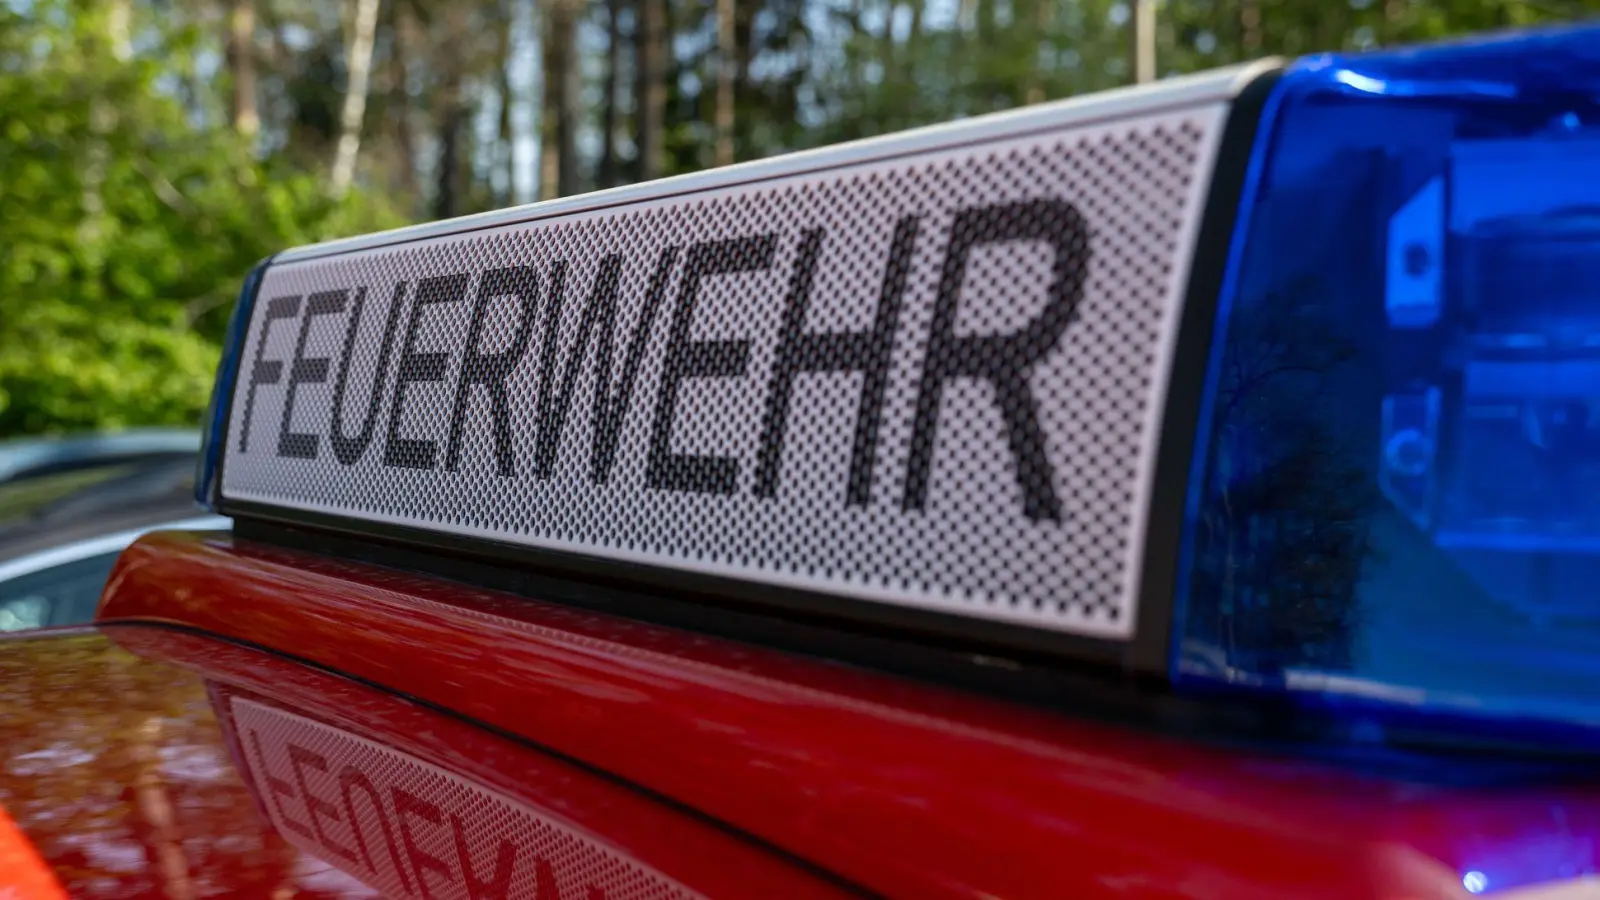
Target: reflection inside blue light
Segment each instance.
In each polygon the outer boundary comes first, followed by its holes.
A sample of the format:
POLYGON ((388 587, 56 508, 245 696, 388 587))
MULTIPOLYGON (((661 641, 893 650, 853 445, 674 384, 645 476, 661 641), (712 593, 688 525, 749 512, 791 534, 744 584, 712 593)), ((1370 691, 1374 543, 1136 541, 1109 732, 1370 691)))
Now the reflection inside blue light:
POLYGON ((1501 46, 1473 54, 1362 59, 1361 72, 1319 61, 1303 83, 1289 78, 1223 314, 1209 382, 1206 448, 1191 505, 1178 676, 1323 694, 1352 693, 1336 685, 1366 685, 1365 695, 1411 698, 1397 702, 1600 722, 1600 406, 1600 126, 1600 102, 1577 98, 1569 86, 1600 79, 1593 29, 1517 54, 1501 46), (1514 86, 1515 105, 1460 85, 1514 86))
POLYGON ((1381 94, 1386 91, 1387 85, 1383 80, 1364 75, 1347 69, 1336 70, 1332 75, 1334 81, 1360 91, 1373 94, 1381 94))
POLYGON ((1462 879, 1463 886, 1469 893, 1476 894, 1480 893, 1486 889, 1488 885, 1488 881, 1486 877, 1483 873, 1475 871, 1470 871, 1465 874, 1462 879))

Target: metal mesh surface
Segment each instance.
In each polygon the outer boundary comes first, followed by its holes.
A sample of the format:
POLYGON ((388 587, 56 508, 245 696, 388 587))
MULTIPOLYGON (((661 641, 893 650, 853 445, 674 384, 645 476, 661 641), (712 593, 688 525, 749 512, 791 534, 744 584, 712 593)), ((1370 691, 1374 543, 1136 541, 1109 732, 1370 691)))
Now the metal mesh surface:
POLYGON ((444 770, 343 731, 248 700, 233 699, 233 712, 246 759, 275 830, 301 849, 352 874, 387 897, 593 897, 671 900, 701 896, 590 836, 444 770))
POLYGON ((273 267, 264 276, 233 396, 223 497, 1108 637, 1131 635, 1143 512, 1173 334, 1224 103, 941 150, 905 158, 273 267))

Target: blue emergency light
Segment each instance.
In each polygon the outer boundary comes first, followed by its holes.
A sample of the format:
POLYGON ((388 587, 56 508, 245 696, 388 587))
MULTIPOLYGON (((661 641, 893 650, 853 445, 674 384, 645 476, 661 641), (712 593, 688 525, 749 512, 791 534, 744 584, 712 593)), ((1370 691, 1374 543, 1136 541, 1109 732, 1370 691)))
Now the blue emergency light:
POLYGON ((1284 691, 1307 702, 1600 725, 1600 28, 1583 27, 1393 52, 1308 57, 1287 68, 1264 109, 1220 301, 1189 500, 1171 674, 1179 688, 1284 691))

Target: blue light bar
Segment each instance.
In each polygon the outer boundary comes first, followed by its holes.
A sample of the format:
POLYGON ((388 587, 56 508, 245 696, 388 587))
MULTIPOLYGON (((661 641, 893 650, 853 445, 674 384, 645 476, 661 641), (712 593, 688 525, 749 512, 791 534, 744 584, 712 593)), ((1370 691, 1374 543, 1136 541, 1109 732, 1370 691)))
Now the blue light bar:
POLYGON ((195 497, 200 506, 211 512, 217 512, 220 489, 221 467, 228 420, 228 405, 237 373, 257 291, 272 258, 268 257, 257 264, 247 275, 228 323, 222 346, 222 352, 203 424, 203 431, 195 481, 195 497))
POLYGON ((1180 691, 1262 690, 1315 703, 1540 720, 1563 725, 1600 725, 1600 27, 1583 27, 1396 52, 1312 57, 1290 66, 1265 108, 1220 302, 1189 497, 1171 670, 1180 691))

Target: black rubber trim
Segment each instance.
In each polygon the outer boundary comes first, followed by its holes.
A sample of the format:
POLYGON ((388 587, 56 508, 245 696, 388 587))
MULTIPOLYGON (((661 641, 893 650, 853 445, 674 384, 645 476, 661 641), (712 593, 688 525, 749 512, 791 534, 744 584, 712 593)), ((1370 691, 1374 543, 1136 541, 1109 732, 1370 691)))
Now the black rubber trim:
POLYGON ((1231 105, 1222 134, 1194 250, 1171 364, 1147 512, 1134 637, 1126 645, 1125 665, 1131 673, 1167 680, 1186 510, 1185 506, 1217 315, 1230 252, 1264 108, 1284 71, 1279 68, 1263 72, 1243 88, 1231 105))
MULTIPOLYGON (((452 558, 470 562, 506 564, 684 598, 692 598, 713 605, 737 604, 774 609, 796 619, 832 620, 843 628, 886 629, 915 640, 963 645, 978 653, 1049 655, 1075 663, 1113 669, 1120 667, 1123 642, 1088 637, 811 591, 561 551, 553 551, 486 539, 467 538, 409 527, 339 517, 236 500, 224 500, 220 511, 236 518, 236 532, 250 531, 253 522, 319 532, 314 542, 299 545, 312 549, 325 545, 327 536, 342 535, 399 547, 379 563, 392 566, 418 551, 432 553, 441 565, 452 558)), ((285 532, 268 530, 267 542, 279 542, 285 532)))
MULTIPOLYGON (((120 629, 150 629, 184 633, 262 653, 371 689, 465 724, 570 766, 588 775, 626 789, 654 803, 713 828, 849 894, 870 898, 882 896, 773 842, 713 816, 683 802, 576 757, 504 728, 461 713, 437 703, 283 650, 177 623, 145 620, 112 620, 96 623, 98 629, 113 631, 120 629)), ((241 688, 281 709, 286 706, 283 700, 261 692, 260 688, 247 684, 241 685, 207 671, 201 675, 209 683, 220 683, 231 688, 241 688)), ((312 714, 311 718, 326 722, 326 714, 312 714)), ((192 671, 197 671, 192 665, 174 663, 192 671)))
MULTIPOLYGON (((1023 630, 1038 645, 1030 649, 993 638, 988 632, 1017 630, 912 610, 885 609, 835 597, 761 587, 761 603, 705 590, 696 576, 644 567, 586 557, 581 571, 574 569, 572 556, 520 549, 515 560, 482 551, 481 542, 456 539, 448 549, 431 542, 405 544, 290 522, 239 517, 234 523, 234 538, 324 557, 352 561, 722 638, 984 692, 1082 708, 1103 699, 1106 713, 1150 702, 1151 696, 1107 676, 1115 659, 1108 644, 1099 645, 1107 654, 1096 660, 1084 660, 1082 654, 1063 659, 1060 646, 1023 630), (939 628, 912 628, 940 618, 939 628)), ((747 594, 757 589, 746 583, 733 582, 747 594)))

